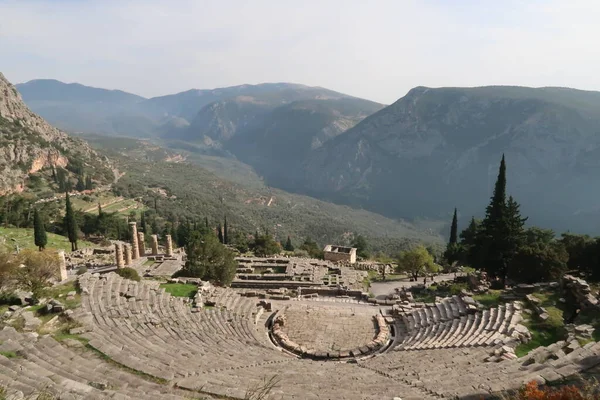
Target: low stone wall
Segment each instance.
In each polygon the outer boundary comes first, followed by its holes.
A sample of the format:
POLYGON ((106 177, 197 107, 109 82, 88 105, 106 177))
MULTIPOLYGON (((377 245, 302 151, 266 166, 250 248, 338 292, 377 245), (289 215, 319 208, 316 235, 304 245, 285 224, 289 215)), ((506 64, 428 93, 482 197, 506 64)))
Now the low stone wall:
POLYGON ((592 307, 598 307, 599 303, 597 297, 593 294, 591 289, 588 283, 584 280, 580 278, 575 277, 571 275, 565 275, 562 279, 562 287, 564 291, 570 293, 573 297, 581 309, 584 309, 592 307))
POLYGON ((315 287, 311 287, 307 288, 301 288, 301 296, 317 294, 319 296, 333 297, 344 296, 353 297, 359 300, 362 300, 369 295, 360 290, 344 289, 321 287, 323 288, 315 287))
POLYGON ((370 354, 384 347, 390 338, 390 333, 389 328, 383 316, 379 314, 374 315, 377 327, 377 335, 373 340, 360 347, 353 349, 344 349, 332 351, 319 351, 314 349, 310 349, 300 345, 290 339, 283 329, 286 322, 286 315, 280 314, 274 318, 272 329, 272 333, 276 341, 286 350, 303 357, 315 359, 333 359, 354 358, 370 354))

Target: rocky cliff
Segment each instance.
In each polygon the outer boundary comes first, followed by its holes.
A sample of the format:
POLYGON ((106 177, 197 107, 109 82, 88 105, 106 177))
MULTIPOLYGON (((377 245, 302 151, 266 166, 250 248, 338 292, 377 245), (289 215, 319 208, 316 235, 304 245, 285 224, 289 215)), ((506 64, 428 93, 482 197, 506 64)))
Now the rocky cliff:
POLYGON ((23 191, 29 174, 35 173, 45 168, 58 167, 66 168, 69 163, 77 162, 82 165, 98 180, 106 179, 108 167, 108 161, 97 155, 84 141, 71 137, 47 123, 44 119, 30 111, 23 102, 20 95, 14 86, 0 73, 0 194, 23 191))

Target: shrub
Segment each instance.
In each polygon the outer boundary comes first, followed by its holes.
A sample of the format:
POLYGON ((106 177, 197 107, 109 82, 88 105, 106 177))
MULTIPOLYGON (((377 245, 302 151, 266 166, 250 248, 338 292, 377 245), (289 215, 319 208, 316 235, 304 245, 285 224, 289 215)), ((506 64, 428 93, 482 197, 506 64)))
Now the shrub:
POLYGON ((21 300, 13 293, 7 292, 0 292, 0 304, 5 305, 19 305, 21 304, 21 300))
POLYGON ((117 269, 116 273, 123 278, 139 282, 141 279, 139 275, 135 269, 127 267, 124 268, 118 269, 117 269))
POLYGON ((87 271, 88 273, 88 268, 84 266, 83 266, 78 269, 76 274, 78 275, 82 275, 86 273, 87 271))
POLYGON ((530 382, 521 389, 516 396, 509 398, 513 400, 590 400, 598 398, 599 390, 598 385, 595 381, 580 388, 573 385, 567 385, 556 388, 544 387, 540 388, 536 382, 530 382))

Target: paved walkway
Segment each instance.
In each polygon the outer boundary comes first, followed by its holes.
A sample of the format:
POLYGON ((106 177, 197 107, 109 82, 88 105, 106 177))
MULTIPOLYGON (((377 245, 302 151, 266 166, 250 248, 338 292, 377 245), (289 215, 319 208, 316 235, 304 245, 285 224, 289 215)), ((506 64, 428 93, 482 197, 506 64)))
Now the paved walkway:
MULTIPOLYGON (((384 299, 387 295, 395 292, 395 288, 399 288, 401 287, 408 288, 414 286, 418 284, 423 284, 423 278, 418 278, 420 280, 411 282, 409 278, 406 278, 401 280, 386 282, 375 282, 371 284, 371 292, 375 295, 377 299, 384 299)), ((444 281, 453 280, 455 276, 454 272, 447 274, 442 274, 435 277, 435 282, 438 283, 444 281)), ((429 277, 427 280, 427 287, 433 283, 429 277)))

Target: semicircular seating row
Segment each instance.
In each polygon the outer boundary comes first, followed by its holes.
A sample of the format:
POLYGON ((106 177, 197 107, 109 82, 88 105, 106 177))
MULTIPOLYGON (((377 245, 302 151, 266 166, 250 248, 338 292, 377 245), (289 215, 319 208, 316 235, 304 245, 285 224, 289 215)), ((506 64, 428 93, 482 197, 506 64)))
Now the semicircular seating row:
POLYGON ((522 320, 520 302, 510 303, 486 310, 469 313, 466 305, 459 296, 452 296, 441 301, 432 306, 423 307, 401 315, 399 322, 396 326, 398 333, 394 350, 415 350, 495 345, 513 340, 513 334, 516 326, 522 320))
POLYGON ((189 398, 189 393, 145 380, 136 375, 114 366, 89 352, 82 353, 86 350, 65 346, 48 335, 39 337, 31 333, 21 334, 11 327, 5 327, 0 333, 0 349, 5 355, 0 355, 0 384, 7 389, 7 397, 23 398, 16 394, 20 392, 25 398, 36 398, 40 393, 45 392, 62 400, 83 399, 89 400, 126 399, 150 399, 183 400, 189 398), (9 358, 5 356, 8 352, 15 354, 9 358))
POLYGON ((256 387, 274 375, 283 382, 276 393, 276 397, 284 399, 336 397, 350 399, 376 399, 397 397, 400 393, 406 399, 431 399, 425 393, 404 383, 390 380, 378 373, 365 370, 350 364, 307 361, 288 356, 270 342, 265 326, 254 324, 257 308, 255 300, 241 296, 233 290, 216 288, 216 307, 195 313, 191 312, 191 307, 180 298, 174 297, 164 291, 157 282, 148 281, 136 282, 124 279, 113 273, 101 275, 87 273, 79 277, 79 284, 82 291, 82 307, 78 317, 90 331, 82 335, 90 340, 89 344, 115 361, 135 370, 167 380, 176 387, 212 395, 245 398, 249 388, 256 387))

